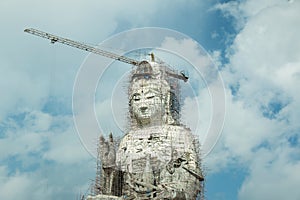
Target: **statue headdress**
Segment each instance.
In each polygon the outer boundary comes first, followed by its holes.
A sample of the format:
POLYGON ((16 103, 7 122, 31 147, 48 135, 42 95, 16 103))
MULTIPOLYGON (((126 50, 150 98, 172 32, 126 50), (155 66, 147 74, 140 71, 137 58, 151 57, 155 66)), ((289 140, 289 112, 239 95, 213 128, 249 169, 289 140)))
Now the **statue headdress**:
POLYGON ((147 60, 142 61, 138 64, 137 68, 133 69, 130 76, 129 95, 129 104, 131 121, 134 125, 136 122, 132 113, 131 103, 133 96, 133 90, 138 87, 136 83, 140 80, 146 80, 143 82, 148 82, 151 84, 158 86, 159 91, 162 101, 165 101, 166 105, 165 106, 164 116, 162 116, 162 119, 165 124, 179 124, 180 114, 180 87, 178 79, 179 75, 177 75, 176 71, 171 69, 166 63, 160 62, 154 62, 154 57, 152 53, 151 57, 152 57, 151 61, 145 61, 147 60))

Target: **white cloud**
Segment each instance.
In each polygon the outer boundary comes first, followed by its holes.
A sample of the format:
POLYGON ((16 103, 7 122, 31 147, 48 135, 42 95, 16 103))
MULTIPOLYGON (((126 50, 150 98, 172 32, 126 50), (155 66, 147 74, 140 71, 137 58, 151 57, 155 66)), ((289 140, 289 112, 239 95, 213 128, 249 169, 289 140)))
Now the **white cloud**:
POLYGON ((3 199, 25 199, 30 198, 31 194, 27 191, 30 189, 32 193, 32 189, 29 188, 33 186, 29 179, 25 176, 14 176, 16 177, 11 177, 10 180, 9 180, 3 184, 2 184, 0 192, 3 199))
MULTIPOLYGON (((172 51, 179 55, 181 58, 186 59, 191 63, 196 64, 196 66, 202 77, 208 82, 213 77, 210 77, 214 75, 215 69, 212 65, 212 63, 209 57, 205 54, 205 50, 200 47, 198 43, 195 41, 191 39, 183 39, 178 41, 178 40, 174 38, 168 37, 169 38, 165 38, 165 39, 161 45, 162 48, 165 49, 172 51)), ((191 80, 195 80, 199 79, 199 74, 197 74, 191 73, 191 80)))
POLYGON ((299 154, 299 150, 298 153, 286 146, 283 148, 278 148, 273 151, 261 150, 258 152, 259 156, 255 158, 251 164, 250 169, 250 174, 245 181, 239 192, 239 199, 247 200, 254 199, 264 199, 268 198, 273 199, 299 199, 300 195, 300 192, 298 188, 300 177, 299 173, 297 173, 300 169, 300 162, 289 159, 293 153, 299 154))
POLYGON ((17 117, 8 119, 0 124, 5 126, 4 132, 5 136, 0 141, 0 199, 44 199, 67 198, 75 196, 81 191, 85 192, 87 186, 94 174, 93 170, 96 163, 83 147, 73 128, 72 116, 63 116, 59 115, 55 117, 40 111, 23 112, 17 117))
POLYGON ((242 29, 249 20, 250 19, 256 15, 260 14, 260 12, 266 9, 277 6, 281 6, 287 4, 287 0, 263 0, 259 1, 255 0, 249 0, 242 2, 232 1, 226 2, 228 3, 216 4, 214 7, 214 9, 223 11, 226 18, 227 17, 234 17, 236 20, 235 28, 238 30, 242 29))
POLYGON ((300 97, 298 92, 300 61, 300 46, 299 37, 300 29, 297 25, 300 21, 299 8, 300 2, 276 1, 262 1, 250 0, 237 3, 229 3, 216 6, 237 19, 237 30, 240 30, 228 51, 229 62, 223 73, 229 96, 227 115, 222 139, 208 161, 208 166, 215 166, 220 162, 224 167, 234 160, 235 164, 249 168, 249 174, 243 183, 239 192, 238 199, 298 199, 300 195, 296 187, 300 182, 296 172, 299 168, 299 157, 294 155, 299 154, 299 141, 295 141, 293 145, 288 139, 295 134, 299 136, 300 125, 297 121, 300 117, 298 112, 300 105, 300 97), (230 94, 230 87, 233 93, 233 95, 230 94))
POLYGON ((207 88, 199 90, 198 96, 186 97, 184 100, 182 108, 182 117, 181 119, 182 123, 191 129, 193 134, 197 135, 198 138, 201 145, 203 145, 205 141, 205 139, 208 133, 209 127, 211 124, 212 112, 211 97, 207 89, 207 88))
POLYGON ((89 155, 87 151, 84 148, 79 138, 72 127, 71 127, 66 130, 66 131, 59 133, 53 134, 52 136, 48 137, 50 146, 48 151, 46 151, 43 155, 43 159, 58 162, 58 163, 69 164, 79 163, 91 159, 91 155, 89 155))
POLYGON ((41 151, 42 144, 47 136, 47 132, 43 132, 48 130, 49 126, 48 116, 45 114, 45 118, 40 117, 44 114, 37 112, 33 112, 31 113, 27 113, 25 117, 30 116, 26 119, 17 121, 14 119, 9 119, 1 124, 9 128, 4 133, 6 137, 2 138, 0 141, 0 158, 3 159, 12 156, 19 155, 23 156, 28 153, 37 152, 41 151), (29 124, 19 125, 24 122, 29 124))

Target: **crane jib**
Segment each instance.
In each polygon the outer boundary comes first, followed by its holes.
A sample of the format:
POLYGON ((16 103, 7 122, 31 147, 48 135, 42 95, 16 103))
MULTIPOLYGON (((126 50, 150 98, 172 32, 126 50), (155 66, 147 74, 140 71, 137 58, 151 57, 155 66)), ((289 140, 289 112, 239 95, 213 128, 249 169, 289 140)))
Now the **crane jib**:
POLYGON ((70 46, 90 52, 100 55, 110 58, 126 63, 133 65, 138 65, 139 62, 136 60, 123 56, 110 52, 87 45, 83 43, 78 42, 65 38, 61 37, 48 33, 36 29, 30 28, 29 29, 25 29, 24 32, 26 32, 43 38, 48 39, 49 39, 52 44, 53 42, 53 44, 57 42, 70 46))
MULTIPOLYGON (((46 39, 49 39, 52 44, 56 43, 56 42, 60 43, 80 49, 84 50, 85 51, 97 54, 106 57, 122 62, 133 65, 137 66, 141 63, 140 62, 134 59, 124 56, 119 55, 111 52, 100 49, 86 44, 78 42, 65 38, 61 37, 32 28, 28 28, 23 31, 46 39)), ((182 80, 185 82, 189 79, 188 78, 184 73, 179 74, 172 72, 167 72, 168 75, 182 80)))

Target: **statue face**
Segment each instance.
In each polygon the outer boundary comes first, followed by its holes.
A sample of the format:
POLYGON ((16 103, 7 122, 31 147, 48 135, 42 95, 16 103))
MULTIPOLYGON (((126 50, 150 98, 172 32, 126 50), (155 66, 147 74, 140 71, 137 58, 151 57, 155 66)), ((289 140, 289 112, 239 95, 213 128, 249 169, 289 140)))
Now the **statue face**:
POLYGON ((156 84, 158 83, 150 80, 143 80, 145 79, 137 81, 133 86, 132 89, 131 103, 133 115, 141 125, 152 124, 156 122, 161 122, 164 114, 165 107, 165 103, 163 99, 160 90, 160 86, 156 84))

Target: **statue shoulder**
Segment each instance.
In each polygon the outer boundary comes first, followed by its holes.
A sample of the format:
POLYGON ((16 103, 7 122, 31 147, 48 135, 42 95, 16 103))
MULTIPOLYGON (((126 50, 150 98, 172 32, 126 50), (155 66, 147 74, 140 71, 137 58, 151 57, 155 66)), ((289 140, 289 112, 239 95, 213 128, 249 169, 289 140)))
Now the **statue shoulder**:
POLYGON ((126 147, 132 140, 133 140, 135 136, 134 137, 135 133, 132 131, 127 132, 120 140, 119 147, 120 148, 126 147))
POLYGON ((132 138, 132 133, 130 132, 128 132, 121 138, 120 145, 122 145, 122 143, 125 143, 132 138))
POLYGON ((178 138, 183 141, 185 141, 186 144, 192 144, 196 143, 197 139, 196 139, 197 137, 192 133, 191 129, 185 126, 181 125, 168 125, 167 128, 170 132, 170 129, 173 133, 172 132, 173 137, 178 138))

